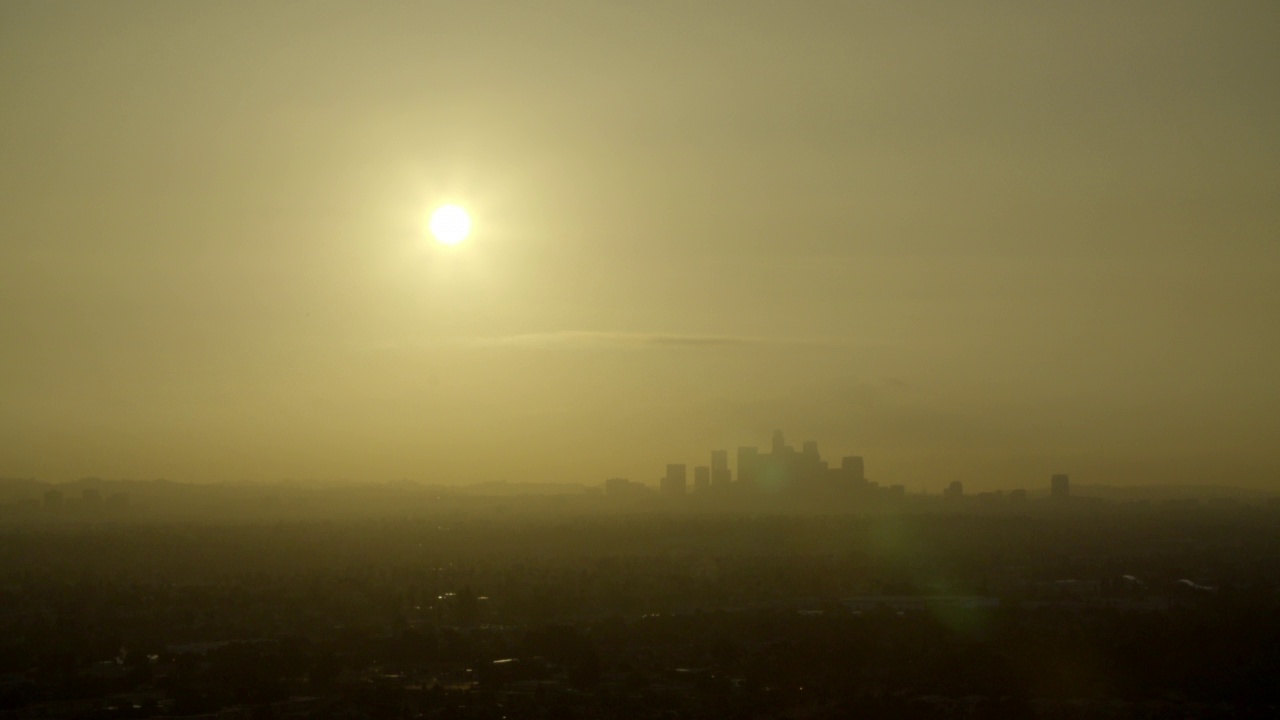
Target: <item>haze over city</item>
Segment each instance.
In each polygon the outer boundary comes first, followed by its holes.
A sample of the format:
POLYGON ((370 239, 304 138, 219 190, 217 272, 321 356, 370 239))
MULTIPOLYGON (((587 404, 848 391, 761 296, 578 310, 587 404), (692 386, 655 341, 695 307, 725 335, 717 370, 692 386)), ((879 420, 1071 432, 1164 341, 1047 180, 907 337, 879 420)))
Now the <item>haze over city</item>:
POLYGON ((1085 484, 1223 484, 1280 490, 1280 333, 1280 134, 1280 7, 1271 2, 860 3, 472 2, 421 3, 3 2, 0 16, 0 475, 58 481, 90 475, 196 481, 310 479, 599 482, 617 475, 656 485, 666 463, 705 463, 708 449, 764 443, 775 427, 841 455, 865 456, 868 476, 915 491, 1043 487, 1056 471, 1085 484), (461 219, 427 220, 442 204, 466 209, 461 219))
POLYGON ((1272 0, 778 0, 0 0, 0 720, 189 718, 306 720, 1259 719, 1280 714, 1280 88, 1280 4, 1272 0))

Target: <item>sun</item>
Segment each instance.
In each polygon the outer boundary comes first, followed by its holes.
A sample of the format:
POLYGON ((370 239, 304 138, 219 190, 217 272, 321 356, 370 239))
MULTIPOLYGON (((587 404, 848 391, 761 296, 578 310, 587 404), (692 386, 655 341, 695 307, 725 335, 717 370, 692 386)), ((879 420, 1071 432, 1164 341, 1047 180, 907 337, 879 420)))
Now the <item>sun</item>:
POLYGON ((428 227, 431 234, 438 242, 447 245, 457 245, 466 239, 470 233, 472 225, 471 219, 465 209, 456 205, 443 205, 434 210, 430 217, 428 227))

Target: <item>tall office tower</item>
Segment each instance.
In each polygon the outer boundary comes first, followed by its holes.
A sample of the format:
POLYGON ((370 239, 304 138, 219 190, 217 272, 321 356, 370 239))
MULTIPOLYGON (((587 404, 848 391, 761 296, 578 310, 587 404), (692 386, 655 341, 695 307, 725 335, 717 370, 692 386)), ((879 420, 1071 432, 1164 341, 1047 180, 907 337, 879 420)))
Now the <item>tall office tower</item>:
POLYGON ((731 480, 731 476, 729 468, 727 450, 713 450, 711 456, 711 483, 713 488, 719 491, 727 489, 731 480))
POLYGON ((803 444, 802 453, 807 463, 816 463, 820 461, 820 455, 816 441, 806 440, 803 444))
POLYGON ((773 434, 771 451, 773 455, 780 456, 786 453, 787 449, 784 436, 783 431, 779 430, 775 430, 773 434))
POLYGON ((856 483, 860 484, 865 482, 864 462, 862 456, 844 456, 842 460, 841 468, 848 478, 852 479, 856 483))
POLYGON ((737 456, 737 472, 739 485, 752 490, 757 486, 760 455, 758 449, 753 446, 738 447, 737 456))
POLYGON ((1054 474, 1051 478, 1051 497, 1055 499, 1067 499, 1070 493, 1069 486, 1069 476, 1066 474, 1054 474))
POLYGON ((686 494, 687 490, 687 473, 685 464, 668 464, 666 474, 661 483, 661 489, 664 495, 675 495, 682 496, 686 494))
POLYGON ((709 491, 711 487, 711 468, 708 466, 696 466, 694 470, 694 492, 701 493, 709 491))

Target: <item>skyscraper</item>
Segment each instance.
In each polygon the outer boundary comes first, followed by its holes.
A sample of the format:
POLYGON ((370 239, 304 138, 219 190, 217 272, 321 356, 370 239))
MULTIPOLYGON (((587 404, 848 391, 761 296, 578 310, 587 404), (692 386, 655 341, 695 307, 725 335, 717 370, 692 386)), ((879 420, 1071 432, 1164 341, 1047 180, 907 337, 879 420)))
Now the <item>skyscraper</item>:
POLYGON ((728 462, 727 450, 713 450, 711 456, 711 484, 712 488, 718 491, 727 490, 730 484, 731 478, 728 462))
POLYGON ((845 475, 856 484, 861 484, 866 483, 863 457, 859 456, 846 456, 842 458, 841 468, 845 475))
POLYGON ((788 449, 786 445, 784 435, 782 430, 775 430, 773 434, 771 451, 773 455, 778 456, 784 455, 788 449))
POLYGON ((748 489, 754 489, 758 483, 759 451, 755 446, 744 446, 737 449, 737 472, 739 484, 748 489))
POLYGON ((711 468, 708 466, 696 466, 694 476, 694 492, 701 493, 709 491, 711 487, 711 468))

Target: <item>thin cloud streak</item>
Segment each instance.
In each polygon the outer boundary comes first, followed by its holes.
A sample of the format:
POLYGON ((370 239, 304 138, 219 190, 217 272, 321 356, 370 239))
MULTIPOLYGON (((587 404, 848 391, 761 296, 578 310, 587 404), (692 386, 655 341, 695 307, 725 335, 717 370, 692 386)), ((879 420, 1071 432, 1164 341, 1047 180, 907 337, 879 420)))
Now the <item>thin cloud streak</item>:
POLYGON ((855 347, 852 343, 836 338, 806 338, 766 337, 598 331, 555 331, 465 339, 462 343, 470 346, 493 347, 565 348, 570 349, 672 347, 681 348, 773 347, 855 347))

